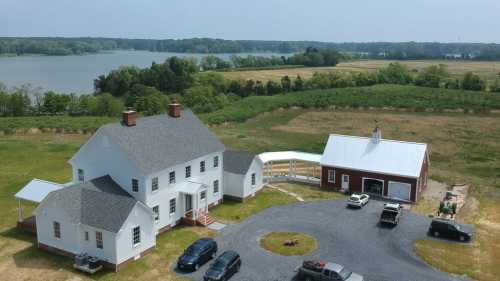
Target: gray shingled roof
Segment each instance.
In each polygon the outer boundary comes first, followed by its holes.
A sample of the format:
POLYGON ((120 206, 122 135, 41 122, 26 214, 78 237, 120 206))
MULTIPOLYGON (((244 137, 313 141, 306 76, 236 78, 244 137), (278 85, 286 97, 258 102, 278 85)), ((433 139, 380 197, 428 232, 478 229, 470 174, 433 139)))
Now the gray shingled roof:
POLYGON ((120 187, 110 176, 105 176, 80 184, 74 185, 52 192, 43 200, 38 208, 42 208, 52 206, 58 208, 68 217, 70 221, 76 224, 80 223, 100 229, 106 230, 114 233, 118 232, 134 207, 137 201, 120 187))
POLYGON ((226 150, 223 155, 223 161, 224 171, 236 174, 246 174, 255 156, 245 151, 238 151, 226 150))
POLYGON ((203 156, 210 153, 225 150, 224 146, 212 132, 189 110, 183 110, 180 118, 173 118, 166 114, 149 117, 138 118, 136 126, 128 127, 120 123, 107 124, 99 129, 105 134, 109 135, 113 142, 123 149, 131 161, 146 174, 154 173, 175 165, 183 163, 203 156))

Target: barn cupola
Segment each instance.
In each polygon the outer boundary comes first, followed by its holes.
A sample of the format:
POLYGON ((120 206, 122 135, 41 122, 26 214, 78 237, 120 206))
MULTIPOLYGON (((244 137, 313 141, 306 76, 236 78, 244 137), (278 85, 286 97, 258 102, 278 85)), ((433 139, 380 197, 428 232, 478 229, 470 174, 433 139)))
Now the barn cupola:
POLYGON ((136 114, 137 116, 136 111, 130 108, 125 111, 122 112, 122 122, 124 125, 129 127, 137 125, 136 124, 136 118, 137 120, 136 114))
POLYGON ((176 101, 178 100, 174 99, 173 99, 171 103, 170 102, 168 112, 169 116, 170 116, 174 118, 179 118, 181 115, 181 104, 176 101))
POLYGON ((377 126, 376 126, 372 133, 372 141, 375 143, 379 143, 382 137, 382 134, 380 128, 377 126))

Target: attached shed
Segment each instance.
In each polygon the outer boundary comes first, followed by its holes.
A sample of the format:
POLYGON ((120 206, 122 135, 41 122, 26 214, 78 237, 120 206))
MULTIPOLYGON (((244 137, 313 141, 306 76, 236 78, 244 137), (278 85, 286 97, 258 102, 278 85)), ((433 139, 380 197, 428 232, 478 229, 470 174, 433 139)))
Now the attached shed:
POLYGON ((154 249, 156 243, 154 221, 154 215, 151 209, 128 194, 109 176, 104 176, 90 181, 66 187, 49 193, 42 201, 34 212, 36 219, 38 248, 58 254, 71 257, 83 253, 99 258, 103 266, 116 270, 129 262, 137 259, 154 249))
POLYGON ((321 187, 358 193, 366 193, 377 196, 408 202, 416 202, 421 192, 427 185, 429 162, 427 144, 382 139, 380 132, 377 128, 371 138, 339 135, 330 135, 321 160, 322 174, 321 187))
POLYGON ((246 198, 254 196, 263 186, 263 178, 262 174, 263 166, 262 162, 256 156, 244 151, 240 151, 226 150, 223 155, 224 177, 223 183, 224 197, 227 198, 240 201, 244 201, 246 198))

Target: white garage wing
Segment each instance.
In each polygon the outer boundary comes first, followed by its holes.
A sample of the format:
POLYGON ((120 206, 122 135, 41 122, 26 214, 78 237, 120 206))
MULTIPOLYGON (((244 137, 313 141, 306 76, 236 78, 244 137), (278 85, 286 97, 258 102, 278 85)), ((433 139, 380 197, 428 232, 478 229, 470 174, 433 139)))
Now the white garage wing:
POLYGON ((388 187, 388 195, 390 198, 402 200, 406 201, 410 201, 411 195, 411 184, 399 182, 396 182, 390 181, 388 187))

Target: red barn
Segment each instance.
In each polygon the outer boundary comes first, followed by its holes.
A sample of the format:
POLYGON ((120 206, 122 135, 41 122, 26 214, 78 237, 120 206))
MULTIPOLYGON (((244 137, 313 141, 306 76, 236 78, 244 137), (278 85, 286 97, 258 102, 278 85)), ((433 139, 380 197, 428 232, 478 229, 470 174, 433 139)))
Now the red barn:
POLYGON ((409 202, 417 202, 420 192, 427 187, 429 161, 427 144, 382 139, 380 130, 376 127, 371 138, 339 135, 330 135, 320 162, 322 168, 321 187, 346 191, 354 193, 365 193, 377 196, 409 202))

